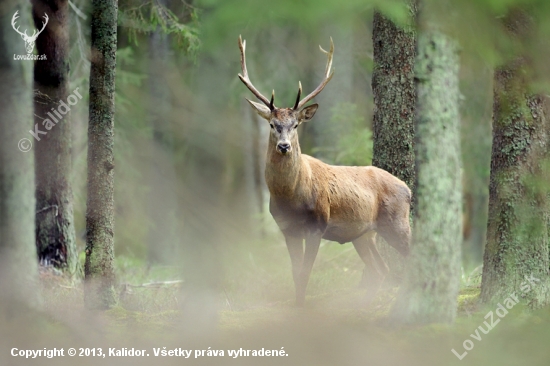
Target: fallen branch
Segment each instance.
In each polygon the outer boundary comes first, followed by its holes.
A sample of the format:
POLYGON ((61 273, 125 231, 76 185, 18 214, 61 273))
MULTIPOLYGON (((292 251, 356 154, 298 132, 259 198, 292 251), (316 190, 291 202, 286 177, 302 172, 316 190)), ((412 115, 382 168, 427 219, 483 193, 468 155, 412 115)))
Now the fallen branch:
POLYGON ((185 281, 182 280, 173 280, 171 281, 167 281, 153 282, 136 285, 125 283, 127 284, 123 284, 123 286, 128 287, 137 288, 141 288, 169 286, 173 286, 181 284, 185 281))

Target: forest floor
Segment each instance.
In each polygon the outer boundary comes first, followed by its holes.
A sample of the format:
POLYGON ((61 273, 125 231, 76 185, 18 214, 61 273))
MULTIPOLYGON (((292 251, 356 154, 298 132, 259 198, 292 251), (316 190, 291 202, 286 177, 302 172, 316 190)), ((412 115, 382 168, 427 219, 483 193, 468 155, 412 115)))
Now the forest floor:
MULTIPOLYGON (((312 274, 305 308, 293 307, 293 288, 287 250, 281 243, 239 247, 224 269, 225 276, 218 297, 211 300, 216 331, 194 327, 191 333, 183 325, 181 305, 185 298, 183 292, 182 269, 175 266, 148 266, 145 262, 120 254, 117 259, 119 304, 106 312, 91 315, 84 310, 82 286, 45 271, 42 275, 45 320, 41 322, 40 332, 63 335, 70 339, 79 339, 89 345, 105 342, 122 347, 134 347, 137 343, 149 347, 193 345, 195 349, 208 346, 229 349, 249 348, 284 349, 289 355, 288 364, 312 365, 359 364, 457 364, 465 361, 469 364, 518 364, 547 365, 550 355, 545 342, 550 338, 550 311, 530 312, 520 303, 501 319, 496 314, 496 307, 490 308, 479 306, 479 273, 464 277, 458 300, 458 316, 455 325, 395 326, 388 322, 388 316, 398 289, 391 281, 371 302, 366 302, 365 290, 359 287, 363 266, 352 246, 324 242, 312 274), (183 333, 198 335, 192 340, 181 338, 183 333), (200 343, 201 334, 210 341, 200 343), (494 330, 485 331, 492 322, 494 330)), ((259 364, 252 358, 239 358, 239 364, 259 364)), ((201 364, 221 364, 213 358, 202 358, 201 364)), ((276 364, 276 358, 266 358, 267 364, 276 364)), ((397 269, 392 279, 398 281, 400 275, 397 269)), ((230 363, 235 360, 226 355, 225 360, 230 363)))

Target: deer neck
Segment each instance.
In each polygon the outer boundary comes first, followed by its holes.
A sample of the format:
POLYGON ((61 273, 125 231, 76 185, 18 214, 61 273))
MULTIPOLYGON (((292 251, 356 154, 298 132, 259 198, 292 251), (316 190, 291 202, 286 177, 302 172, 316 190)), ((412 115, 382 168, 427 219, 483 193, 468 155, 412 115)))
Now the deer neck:
POLYGON ((297 193, 303 173, 303 165, 299 143, 297 138, 291 141, 292 147, 291 151, 287 154, 283 155, 276 151, 276 140, 270 138, 267 155, 266 163, 265 176, 267 185, 272 196, 281 197, 289 197, 293 196, 297 193))

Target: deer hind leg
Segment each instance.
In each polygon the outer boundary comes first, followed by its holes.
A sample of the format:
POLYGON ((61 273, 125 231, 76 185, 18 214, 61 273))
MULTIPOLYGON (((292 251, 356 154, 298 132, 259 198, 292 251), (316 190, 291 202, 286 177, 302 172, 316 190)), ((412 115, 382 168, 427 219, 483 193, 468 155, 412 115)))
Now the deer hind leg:
POLYGON ((362 286, 366 287, 371 296, 374 296, 380 287, 382 282, 389 271, 386 264, 378 252, 376 246, 376 232, 371 231, 358 238, 352 242, 361 259, 362 259, 365 264, 365 268, 363 272, 361 283, 362 286))
POLYGON ((406 222, 404 221, 400 223, 396 222, 391 226, 383 226, 378 229, 379 234, 385 239, 387 243, 397 250, 399 253, 405 257, 407 257, 409 253, 410 238, 411 234, 408 219, 408 217, 406 222))
POLYGON ((409 216, 410 206, 407 202, 410 202, 410 192, 401 187, 396 198, 388 203, 385 210, 382 210, 379 214, 377 225, 377 231, 386 241, 389 245, 396 249, 399 253, 405 257, 408 256, 410 248, 409 249, 411 232, 409 216))

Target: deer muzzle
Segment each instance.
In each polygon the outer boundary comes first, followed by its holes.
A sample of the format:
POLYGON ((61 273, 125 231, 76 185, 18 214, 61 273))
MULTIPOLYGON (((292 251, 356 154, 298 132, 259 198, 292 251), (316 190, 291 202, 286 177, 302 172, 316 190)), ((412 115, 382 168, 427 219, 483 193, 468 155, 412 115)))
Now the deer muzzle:
POLYGON ((291 145, 289 141, 285 140, 282 140, 277 143, 277 147, 276 148, 278 152, 284 155, 285 154, 291 151, 291 145))

